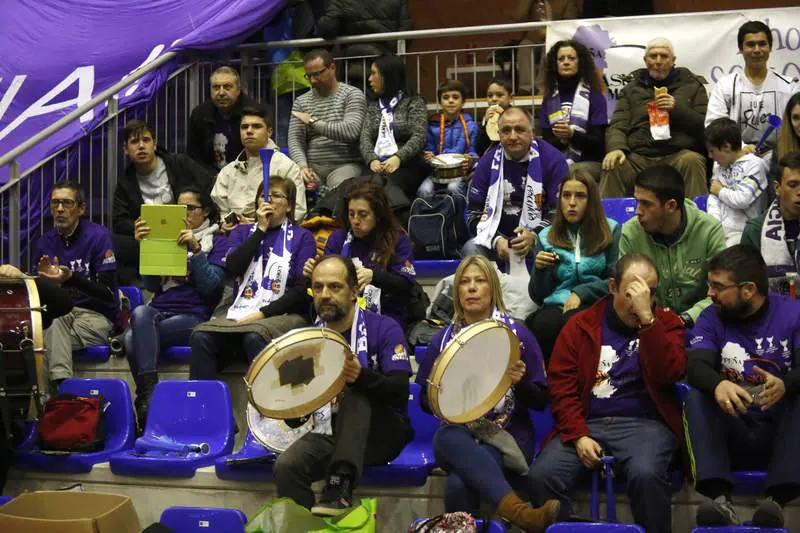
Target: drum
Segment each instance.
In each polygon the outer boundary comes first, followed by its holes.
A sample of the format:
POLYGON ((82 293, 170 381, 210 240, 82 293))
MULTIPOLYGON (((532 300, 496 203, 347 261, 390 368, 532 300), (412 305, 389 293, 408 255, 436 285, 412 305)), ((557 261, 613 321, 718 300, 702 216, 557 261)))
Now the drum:
POLYGON ((461 180, 466 174, 463 169, 463 165, 464 161, 469 160, 470 156, 462 154, 441 154, 433 158, 430 163, 434 171, 432 178, 435 183, 446 184, 453 181, 461 180))
POLYGON ((345 383, 344 370, 345 360, 353 355, 348 344, 340 334, 332 330, 309 327, 296 329, 279 337, 269 344, 252 362, 244 378, 250 403, 264 417, 276 419, 301 418, 315 411, 330 401, 343 390, 345 383))
POLYGON ((286 422, 282 420, 264 417, 259 412, 252 404, 248 404, 247 409, 247 418, 248 428, 255 439, 266 448, 277 453, 281 453, 287 449, 293 443, 304 435, 310 432, 314 424, 314 417, 310 417, 306 422, 295 428, 290 427, 286 422))
POLYGON ((454 336, 452 340, 435 361, 430 374, 428 391, 429 403, 434 414, 441 419, 451 423, 467 424, 482 417, 496 406, 512 385, 505 372, 520 358, 520 347, 518 338, 508 326, 494 319, 486 319, 464 329, 454 336))
POLYGON ((502 113, 502 108, 500 108, 499 111, 492 115, 486 122, 486 128, 485 128, 488 138, 492 141, 499 141, 499 120, 502 113))
POLYGON ((35 281, 31 278, 20 279, 0 278, 0 350, 2 350, 3 366, 6 375, 8 396, 21 397, 26 405, 34 392, 32 386, 35 382, 39 391, 44 390, 45 378, 45 370, 41 306, 35 281), (24 358, 26 348, 32 348, 35 360, 34 368, 35 376, 31 376, 31 370, 24 358))

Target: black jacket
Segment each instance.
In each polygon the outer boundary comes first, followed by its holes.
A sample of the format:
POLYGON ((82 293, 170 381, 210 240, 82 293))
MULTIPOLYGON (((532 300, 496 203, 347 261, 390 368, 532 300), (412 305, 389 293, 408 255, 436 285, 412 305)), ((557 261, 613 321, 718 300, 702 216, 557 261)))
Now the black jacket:
MULTIPOLYGON (((187 152, 189 156, 212 169, 218 170, 215 165, 213 144, 216 127, 216 121, 222 118, 213 102, 209 100, 197 106, 192 112, 189 121, 187 144, 187 152)), ((228 141, 232 152, 237 154, 242 151, 241 139, 238 134, 241 117, 241 110, 245 107, 257 104, 257 102, 241 92, 238 100, 232 107, 232 114, 231 118, 235 124, 231 132, 235 132, 228 141)))
POLYGON ((359 35, 410 30, 413 26, 406 5, 406 0, 332 0, 327 9, 317 24, 319 35, 325 38, 333 38, 346 35, 359 35))
MULTIPOLYGON (((134 222, 140 215, 143 201, 134 164, 130 163, 125 169, 118 181, 113 200, 113 234, 132 236, 134 231, 134 222)), ((160 148, 156 148, 156 153, 164 162, 172 192, 176 201, 178 192, 182 189, 190 185, 198 187, 202 190, 209 192, 213 186, 216 172, 198 163, 185 154, 171 154, 160 148)))

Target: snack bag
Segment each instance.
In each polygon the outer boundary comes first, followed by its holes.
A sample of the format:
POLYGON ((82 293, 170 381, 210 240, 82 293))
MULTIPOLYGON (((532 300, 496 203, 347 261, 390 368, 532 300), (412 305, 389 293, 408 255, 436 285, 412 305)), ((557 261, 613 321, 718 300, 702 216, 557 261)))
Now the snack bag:
MULTIPOLYGON (((654 100, 648 103, 648 111, 651 134, 654 140, 667 140, 671 139, 670 124, 670 120, 669 111, 658 109, 654 100)), ((656 87, 654 90, 655 97, 663 94, 667 94, 668 90, 666 87, 656 87)))

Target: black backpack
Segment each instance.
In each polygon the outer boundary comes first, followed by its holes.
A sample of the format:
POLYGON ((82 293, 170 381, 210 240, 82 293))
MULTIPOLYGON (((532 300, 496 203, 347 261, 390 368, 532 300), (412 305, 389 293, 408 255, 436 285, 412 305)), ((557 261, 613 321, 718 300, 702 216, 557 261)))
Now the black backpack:
POLYGON ((409 235, 414 246, 414 259, 457 259, 461 257, 461 246, 467 241, 467 229, 465 220, 466 200, 463 195, 455 194, 436 193, 430 200, 419 198, 412 201, 408 225, 409 235))

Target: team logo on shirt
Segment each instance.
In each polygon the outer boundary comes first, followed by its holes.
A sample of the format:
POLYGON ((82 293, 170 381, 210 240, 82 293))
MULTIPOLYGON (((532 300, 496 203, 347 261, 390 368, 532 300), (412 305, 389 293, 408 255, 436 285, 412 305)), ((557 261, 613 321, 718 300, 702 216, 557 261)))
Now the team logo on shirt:
POLYGON ((606 399, 612 397, 617 390, 612 381, 610 374, 611 369, 620 359, 617 353, 612 346, 604 345, 601 348, 600 359, 594 385, 592 389, 592 395, 598 398, 606 399))
POLYGON ((115 264, 116 260, 115 261, 115 256, 113 250, 109 249, 104 253, 104 257, 102 261, 102 264, 115 264))
POLYGON ((78 258, 69 262, 70 266, 70 270, 74 273, 83 273, 88 271, 88 261, 84 263, 84 259, 78 258))
POLYGON ((399 344, 394 347, 394 353, 391 360, 394 361, 408 361, 408 356, 405 347, 401 344, 399 344))

